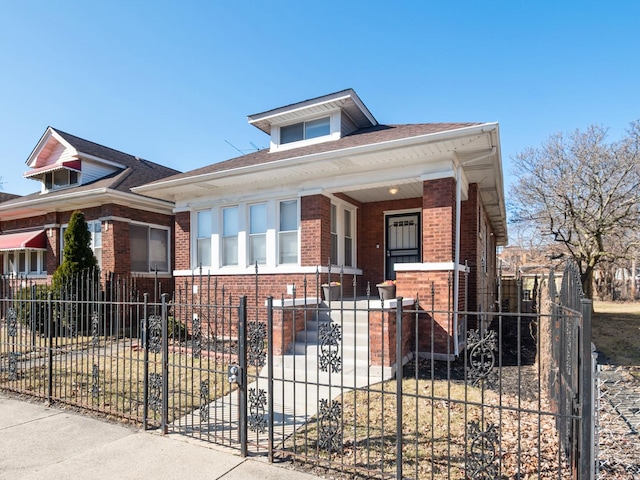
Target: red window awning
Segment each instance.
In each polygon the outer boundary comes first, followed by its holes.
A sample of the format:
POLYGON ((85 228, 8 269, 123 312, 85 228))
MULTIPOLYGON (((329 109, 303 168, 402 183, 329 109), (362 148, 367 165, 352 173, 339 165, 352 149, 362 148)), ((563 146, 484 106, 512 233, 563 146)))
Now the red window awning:
POLYGON ((80 172, 81 170, 81 160, 70 160, 62 163, 49 165, 33 169, 23 174, 23 178, 29 178, 42 175, 43 173, 47 173, 59 170, 66 169, 72 170, 80 172))
POLYGON ((46 250, 46 238, 44 230, 27 232, 4 234, 0 235, 0 251, 9 251, 29 249, 46 250))

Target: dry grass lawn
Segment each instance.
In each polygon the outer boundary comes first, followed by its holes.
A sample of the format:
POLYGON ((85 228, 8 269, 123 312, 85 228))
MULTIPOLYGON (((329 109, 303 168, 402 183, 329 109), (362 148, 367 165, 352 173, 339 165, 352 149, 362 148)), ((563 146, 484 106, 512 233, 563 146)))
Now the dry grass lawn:
POLYGON ((594 301, 594 314, 592 320, 592 340, 599 353, 598 363, 622 366, 640 366, 640 302, 633 303, 619 302, 608 302, 594 301))

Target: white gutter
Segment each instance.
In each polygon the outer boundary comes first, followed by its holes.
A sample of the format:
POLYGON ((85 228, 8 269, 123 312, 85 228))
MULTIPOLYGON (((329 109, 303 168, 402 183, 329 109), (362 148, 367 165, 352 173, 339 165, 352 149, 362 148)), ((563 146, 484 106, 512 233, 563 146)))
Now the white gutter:
POLYGON ((454 335, 454 355, 458 357, 460 348, 458 340, 459 294, 459 281, 460 255, 461 201, 462 185, 461 187, 462 171, 463 167, 494 155, 498 149, 494 146, 489 152, 473 158, 469 159, 464 162, 459 162, 457 167, 456 178, 456 233, 454 266, 454 323, 453 327, 454 335))

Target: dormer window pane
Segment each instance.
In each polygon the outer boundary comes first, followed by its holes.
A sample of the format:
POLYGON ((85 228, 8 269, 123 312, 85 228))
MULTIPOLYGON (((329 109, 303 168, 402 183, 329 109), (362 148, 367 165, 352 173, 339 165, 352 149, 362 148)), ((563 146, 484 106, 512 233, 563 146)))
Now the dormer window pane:
POLYGON ((325 136, 330 134, 330 126, 329 117, 311 121, 305 123, 305 139, 317 138, 318 137, 325 136))
POLYGON ((299 141, 304 139, 304 123, 299 123, 297 124, 281 127, 280 132, 280 143, 283 144, 299 141))

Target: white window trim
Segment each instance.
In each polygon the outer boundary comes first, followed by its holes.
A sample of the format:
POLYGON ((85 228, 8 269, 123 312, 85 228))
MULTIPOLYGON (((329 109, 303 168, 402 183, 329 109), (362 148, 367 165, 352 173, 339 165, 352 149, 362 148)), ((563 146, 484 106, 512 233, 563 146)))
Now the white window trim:
POLYGON ((294 148, 317 144, 339 139, 341 134, 341 119, 340 108, 335 110, 317 115, 301 118, 284 123, 272 124, 271 133, 270 152, 278 151, 282 151, 294 148), (322 136, 304 140, 296 141, 284 144, 280 144, 280 128, 291 125, 303 122, 307 122, 328 117, 329 117, 330 129, 329 135, 322 136))

